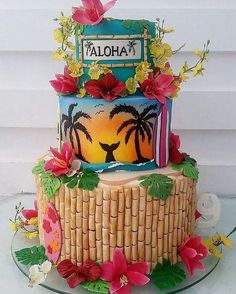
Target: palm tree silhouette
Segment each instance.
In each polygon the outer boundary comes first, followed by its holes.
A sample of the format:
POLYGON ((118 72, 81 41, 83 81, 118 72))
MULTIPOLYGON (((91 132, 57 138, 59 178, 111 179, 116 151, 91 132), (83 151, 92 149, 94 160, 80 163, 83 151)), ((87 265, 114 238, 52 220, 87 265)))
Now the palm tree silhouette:
POLYGON ((128 52, 129 50, 129 52, 133 51, 133 55, 135 55, 135 45, 136 45, 138 44, 134 41, 136 40, 131 40, 133 41, 129 41, 127 45, 129 48, 128 52))
POLYGON ((89 51, 90 51, 93 44, 91 41, 86 41, 85 45, 86 49, 86 56, 88 56, 89 51))
POLYGON ((147 107, 140 113, 133 106, 124 104, 120 104, 115 106, 110 113, 110 120, 116 115, 123 112, 131 114, 133 117, 125 121, 121 124, 117 131, 117 135, 126 128, 128 128, 125 138, 125 143, 128 143, 133 132, 135 135, 135 147, 137 156, 137 160, 133 162, 136 163, 145 162, 150 160, 142 156, 140 148, 140 135, 143 142, 147 136, 149 145, 152 138, 152 134, 153 124, 150 120, 157 117, 157 112, 151 112, 157 110, 157 104, 154 104, 147 107))
POLYGON ((64 132, 65 138, 67 134, 69 131, 69 138, 71 143, 71 147, 75 150, 75 144, 73 136, 73 131, 74 133, 76 138, 76 142, 78 151, 75 155, 80 159, 84 161, 86 161, 83 155, 82 155, 80 139, 79 134, 79 132, 82 132, 86 137, 88 141, 92 142, 92 138, 85 126, 78 120, 82 119, 80 118, 91 119, 90 115, 82 111, 79 111, 73 115, 74 108, 78 105, 76 102, 75 104, 71 104, 68 109, 68 115, 62 114, 61 127, 62 127, 64 123, 64 132))

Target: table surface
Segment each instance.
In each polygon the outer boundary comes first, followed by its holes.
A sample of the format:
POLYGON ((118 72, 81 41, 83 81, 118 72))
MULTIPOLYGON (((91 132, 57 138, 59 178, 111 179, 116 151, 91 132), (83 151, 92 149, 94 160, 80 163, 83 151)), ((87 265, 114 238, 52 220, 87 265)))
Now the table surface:
MULTIPOLYGON (((9 218, 13 217, 15 212, 14 207, 20 201, 25 205, 23 206, 31 208, 33 205, 33 201, 36 195, 23 195, 0 198, 0 270, 1 292, 2 294, 9 293, 25 294, 29 293, 40 294, 53 293, 39 286, 35 287, 33 290, 27 286, 27 279, 18 269, 15 265, 12 259, 10 249, 11 242, 13 235, 9 228, 9 218)), ((189 289, 181 293, 196 294, 212 294, 210 293, 219 294, 225 294, 236 293, 236 280, 235 276, 236 266, 236 247, 232 250, 224 250, 224 256, 217 267, 212 274, 203 281, 190 289, 189 289)), ((221 220, 217 227, 218 232, 229 233, 236 224, 236 198, 225 198, 221 200, 221 220)), ((232 239, 236 245, 236 234, 232 236, 232 239)))

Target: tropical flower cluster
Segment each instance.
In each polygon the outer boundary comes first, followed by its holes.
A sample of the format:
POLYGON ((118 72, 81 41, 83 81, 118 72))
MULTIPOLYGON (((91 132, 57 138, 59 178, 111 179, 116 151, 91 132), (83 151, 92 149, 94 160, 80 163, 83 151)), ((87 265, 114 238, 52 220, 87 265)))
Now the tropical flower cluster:
POLYGON ((208 248, 210 256, 211 255, 213 255, 220 258, 223 256, 222 253, 222 252, 219 248, 220 245, 222 245, 227 248, 230 249, 234 248, 233 247, 233 243, 231 239, 229 239, 230 234, 226 236, 227 235, 217 233, 214 235, 209 237, 208 239, 204 240, 204 245, 208 248))
POLYGON ((24 236, 25 237, 29 239, 33 239, 37 237, 38 235, 38 213, 37 202, 35 199, 34 204, 34 209, 26 209, 22 206, 21 202, 15 206, 16 213, 13 219, 10 219, 10 226, 11 230, 16 231, 20 231, 24 236))
POLYGON ((57 177, 61 175, 73 176, 80 168, 81 164, 81 161, 75 158, 75 157, 69 144, 65 142, 64 142, 61 149, 61 153, 60 153, 55 149, 51 147, 50 150, 53 156, 53 158, 47 161, 44 166, 45 171, 51 171, 53 175, 57 177))
POLYGON ((60 275, 67 280, 69 287, 74 288, 85 281, 90 282, 94 282, 100 279, 106 282, 109 282, 109 289, 111 294, 115 293, 119 294, 120 293, 129 294, 131 289, 131 285, 141 286, 147 284, 150 280, 147 276, 148 268, 148 264, 143 262, 139 262, 128 265, 126 259, 124 255, 120 249, 116 248, 113 255, 113 262, 105 262, 100 265, 91 260, 86 260, 82 266, 78 266, 73 264, 70 260, 65 260, 61 262, 57 265, 57 270, 60 275))

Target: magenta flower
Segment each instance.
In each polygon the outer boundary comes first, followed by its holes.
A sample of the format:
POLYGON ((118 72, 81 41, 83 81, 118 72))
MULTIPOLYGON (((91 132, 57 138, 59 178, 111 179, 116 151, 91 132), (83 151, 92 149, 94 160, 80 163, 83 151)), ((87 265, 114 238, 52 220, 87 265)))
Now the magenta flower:
POLYGON ((109 289, 111 294, 115 293, 120 294, 129 294, 130 292, 131 285, 142 286, 148 283, 151 280, 145 275, 148 270, 148 264, 144 262, 139 262, 128 265, 126 259, 121 250, 117 248, 114 251, 113 258, 113 262, 106 262, 101 265, 102 269, 102 274, 100 278, 105 281, 111 282, 109 289))
POLYGON ((208 251, 207 247, 202 244, 202 238, 199 236, 195 236, 187 239, 179 248, 179 254, 182 260, 185 264, 189 273, 190 276, 192 276, 195 270, 198 269, 202 271, 206 270, 205 269, 204 265, 202 264, 200 260, 201 260, 208 256, 208 251))
POLYGON ((72 13, 73 12, 72 16, 73 20, 83 25, 95 25, 99 23, 103 20, 103 16, 105 12, 112 8, 115 4, 116 0, 109 1, 109 2, 104 5, 102 4, 100 0, 82 0, 83 6, 84 7, 73 7, 72 13))
POLYGON ((142 83, 141 86, 141 90, 145 96, 149 99, 155 99, 159 100, 162 104, 165 104, 166 100, 165 98, 171 96, 176 90, 176 86, 173 84, 174 78, 172 75, 165 74, 161 74, 159 75, 154 79, 152 74, 150 74, 149 78, 142 83))
POLYGON ((30 220, 30 219, 38 217, 38 212, 37 201, 35 198, 34 203, 34 209, 25 209, 21 211, 22 214, 26 220, 30 220))
POLYGON ((45 163, 44 168, 46 171, 50 171, 52 172, 54 176, 59 176, 65 174, 70 175, 73 170, 79 170, 81 162, 79 160, 75 160, 74 155, 70 146, 68 143, 63 143, 62 149, 60 154, 56 149, 55 149, 51 147, 50 150, 54 157, 54 158, 50 160, 45 163))
POLYGON ((67 66, 65 66, 64 70, 64 74, 55 74, 56 80, 53 80, 49 81, 51 85, 57 93, 65 95, 69 95, 77 91, 78 89, 77 82, 77 78, 71 77, 70 74, 71 73, 67 66))

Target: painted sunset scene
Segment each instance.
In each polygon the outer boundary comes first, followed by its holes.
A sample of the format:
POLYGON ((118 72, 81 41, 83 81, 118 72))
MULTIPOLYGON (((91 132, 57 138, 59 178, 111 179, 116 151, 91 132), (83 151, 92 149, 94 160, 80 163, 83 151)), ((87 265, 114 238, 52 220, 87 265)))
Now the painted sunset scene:
POLYGON ((77 157, 82 160, 89 163, 99 163, 119 161, 119 162, 140 163, 146 162, 153 159, 153 131, 155 120, 160 109, 161 104, 157 101, 148 100, 140 96, 117 99, 112 102, 107 102, 101 99, 68 97, 60 96, 60 113, 61 139, 68 142, 73 149, 77 157))

